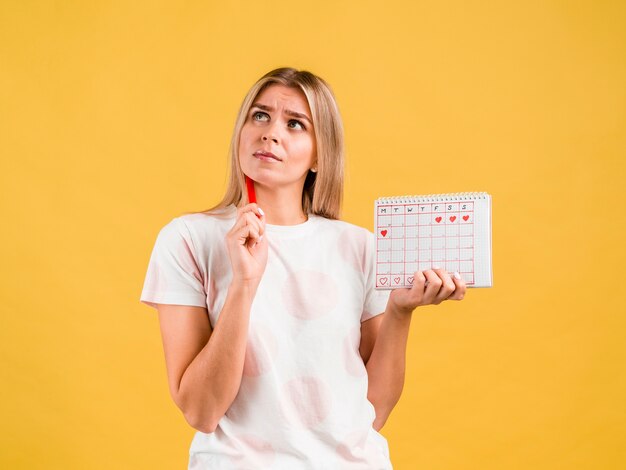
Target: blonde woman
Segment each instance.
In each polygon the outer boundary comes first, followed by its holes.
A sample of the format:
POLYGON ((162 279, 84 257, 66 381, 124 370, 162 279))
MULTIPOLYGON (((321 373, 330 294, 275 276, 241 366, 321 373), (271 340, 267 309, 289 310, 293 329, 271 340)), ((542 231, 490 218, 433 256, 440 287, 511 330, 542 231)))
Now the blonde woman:
POLYGON ((369 231, 339 220, 343 183, 343 126, 333 94, 326 82, 310 72, 281 67, 266 74, 249 91, 242 104, 232 137, 230 182, 224 200, 211 210, 179 216, 160 230, 152 254, 140 301, 158 309, 171 396, 189 424, 197 430, 190 449, 189 469, 392 469, 386 440, 379 432, 401 395, 404 380, 406 344, 412 312, 418 306, 462 299, 467 287, 458 274, 435 268, 416 273, 414 288, 387 292, 374 289, 374 236, 369 231), (253 180, 257 203, 250 203, 244 177, 253 180))

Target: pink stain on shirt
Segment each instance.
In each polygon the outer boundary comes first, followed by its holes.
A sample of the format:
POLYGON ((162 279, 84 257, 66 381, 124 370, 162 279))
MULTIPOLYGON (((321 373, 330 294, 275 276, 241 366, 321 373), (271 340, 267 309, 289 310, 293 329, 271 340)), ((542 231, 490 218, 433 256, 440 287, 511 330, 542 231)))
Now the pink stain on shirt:
POLYGON ((204 280, 194 256, 188 240, 183 239, 178 247, 177 257, 180 263, 182 269, 187 273, 191 275, 202 285, 204 285, 204 280))
POLYGON ((242 455, 230 456, 230 462, 238 469, 247 469, 266 468, 272 465, 274 461, 276 453, 271 443, 258 436, 251 434, 241 434, 234 436, 234 441, 238 442, 243 449, 242 455))
POLYGON ((314 377, 306 376, 292 379, 284 385, 286 396, 295 413, 296 419, 304 426, 310 428, 315 426, 322 422, 326 418, 330 411, 331 405, 331 394, 327 385, 319 379, 314 377))
POLYGON ((343 440, 336 448, 338 454, 347 461, 352 462, 364 462, 364 450, 367 437, 367 432, 362 430, 359 430, 348 433, 343 440))
POLYGON ((355 227, 348 227, 340 235, 338 239, 338 247, 341 257, 345 261, 355 269, 360 272, 365 272, 366 260, 365 258, 368 246, 368 234, 365 230, 360 230, 355 227))
POLYGON ((316 271, 302 270, 291 274, 287 279, 283 286, 282 293, 283 302, 288 312, 295 317, 304 320, 309 320, 317 318, 327 314, 336 307, 338 300, 338 291, 331 277, 326 274, 316 271))
POLYGON ((273 333, 265 326, 258 324, 252 324, 250 330, 247 345, 244 364, 243 375, 250 377, 257 377, 265 373, 271 368, 278 349, 276 339, 273 333))

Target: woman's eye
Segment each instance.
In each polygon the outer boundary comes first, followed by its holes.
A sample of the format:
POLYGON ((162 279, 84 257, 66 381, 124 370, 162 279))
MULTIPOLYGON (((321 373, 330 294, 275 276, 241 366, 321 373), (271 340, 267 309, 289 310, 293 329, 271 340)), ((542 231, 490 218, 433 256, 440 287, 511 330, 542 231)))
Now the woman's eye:
POLYGON ((290 120, 288 124, 288 127, 296 129, 305 129, 304 125, 299 121, 297 120, 290 120))
POLYGON ((265 121, 269 119, 269 115, 267 113, 256 111, 258 112, 254 112, 252 116, 253 120, 258 121, 265 121))

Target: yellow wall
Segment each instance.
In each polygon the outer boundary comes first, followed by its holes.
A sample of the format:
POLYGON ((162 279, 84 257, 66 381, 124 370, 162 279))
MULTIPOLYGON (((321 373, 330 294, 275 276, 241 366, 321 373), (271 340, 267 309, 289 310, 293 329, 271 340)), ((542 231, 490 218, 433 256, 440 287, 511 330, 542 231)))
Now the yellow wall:
POLYGON ((413 316, 404 395, 384 428, 396 470, 519 469, 626 469, 626 348, 624 340, 626 85, 626 7, 622 1, 540 1, 518 2, 452 1, 353 2, 5 1, 0 2, 0 105, 1 313, 0 338, 1 397, 0 467, 10 469, 183 469, 193 432, 169 398, 156 312, 138 301, 148 260, 158 229, 182 212, 207 208, 219 198, 225 186, 226 154, 235 113, 245 91, 263 72, 285 64, 315 71, 334 86, 345 121, 349 162, 344 219, 372 229, 373 199, 385 195, 483 190, 493 194, 493 248, 495 288, 470 291, 465 301, 420 309, 413 316))

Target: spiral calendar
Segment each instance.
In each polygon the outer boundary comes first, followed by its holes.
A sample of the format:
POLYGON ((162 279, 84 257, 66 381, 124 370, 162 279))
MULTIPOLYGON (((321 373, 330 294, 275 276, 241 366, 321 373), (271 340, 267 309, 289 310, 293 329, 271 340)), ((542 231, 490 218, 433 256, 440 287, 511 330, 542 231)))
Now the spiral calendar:
POLYGON ((491 196, 484 192, 472 192, 391 197, 378 198, 375 202, 376 267, 376 288, 381 289, 391 289, 412 286, 415 272, 439 266, 451 273, 458 272, 469 287, 492 287, 491 232, 491 196))

